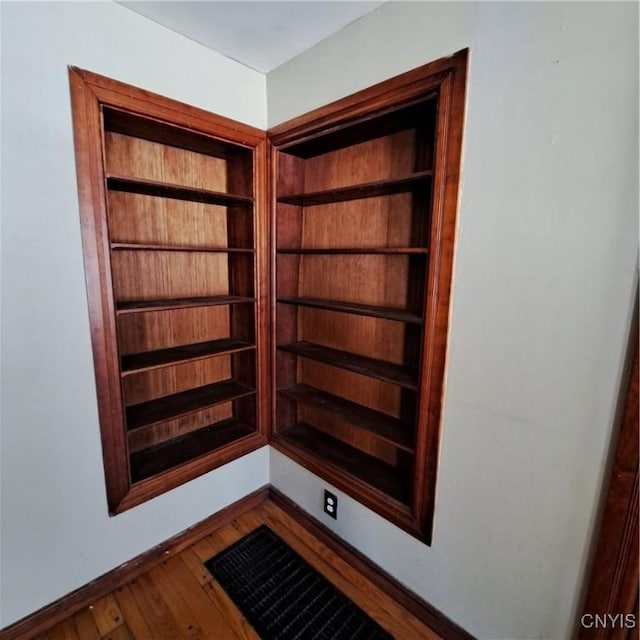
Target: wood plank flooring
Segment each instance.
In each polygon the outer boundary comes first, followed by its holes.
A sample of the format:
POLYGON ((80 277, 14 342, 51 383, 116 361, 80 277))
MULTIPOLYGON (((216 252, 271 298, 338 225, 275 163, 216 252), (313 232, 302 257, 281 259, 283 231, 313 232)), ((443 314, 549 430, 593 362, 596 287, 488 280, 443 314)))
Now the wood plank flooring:
POLYGON ((435 640, 440 637, 405 609, 393 601, 361 573, 348 564, 271 501, 266 501, 201 539, 177 555, 173 555, 119 588, 61 622, 45 633, 37 636, 37 640, 235 640, 260 640, 256 633, 202 563, 262 524, 266 524, 325 577, 398 640, 435 640))

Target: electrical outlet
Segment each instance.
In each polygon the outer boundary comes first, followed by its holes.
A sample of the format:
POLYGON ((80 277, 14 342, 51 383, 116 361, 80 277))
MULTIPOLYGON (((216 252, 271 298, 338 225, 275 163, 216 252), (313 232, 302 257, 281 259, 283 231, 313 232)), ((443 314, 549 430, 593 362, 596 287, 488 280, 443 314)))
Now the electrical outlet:
POLYGON ((324 512, 328 514, 331 517, 337 520, 338 499, 337 496, 325 489, 324 494, 324 512))

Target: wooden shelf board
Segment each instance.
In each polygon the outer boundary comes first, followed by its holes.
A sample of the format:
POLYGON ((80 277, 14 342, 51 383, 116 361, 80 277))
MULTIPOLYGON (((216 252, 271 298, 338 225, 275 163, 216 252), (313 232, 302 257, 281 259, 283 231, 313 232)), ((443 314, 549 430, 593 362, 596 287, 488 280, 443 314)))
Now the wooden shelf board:
POLYGON ((366 248, 346 247, 344 248, 281 248, 277 250, 277 254, 312 255, 413 255, 428 255, 428 249, 420 247, 368 247, 366 248))
POLYGON ((213 356, 229 354, 237 352, 255 349, 255 345, 247 342, 231 338, 225 338, 211 341, 189 344, 157 350, 124 355, 121 358, 121 375, 125 376, 159 368, 197 360, 213 356))
POLYGON ((193 413, 221 403, 227 402, 255 394, 255 389, 232 379, 219 382, 192 389, 127 407, 125 411, 128 431, 156 424, 193 413))
POLYGON ((110 174, 106 174, 107 185, 110 190, 196 202, 224 206, 229 206, 250 204, 254 201, 250 197, 173 184, 150 180, 110 174))
POLYGON ((432 176, 432 170, 413 173, 408 176, 393 178, 350 186, 307 193, 278 196, 277 200, 281 203, 302 206, 311 206, 366 198, 383 196, 412 191, 418 186, 425 183, 426 179, 432 176))
POLYGON ((336 417, 366 431, 374 436, 410 453, 413 453, 413 447, 412 426, 397 418, 305 384, 297 384, 289 388, 279 390, 280 394, 298 403, 309 406, 336 417))
POLYGON ((279 436, 300 448, 307 454, 317 459, 321 464, 335 467, 359 479, 359 480, 403 504, 408 504, 410 500, 409 478, 392 466, 303 422, 300 422, 278 431, 279 436))
POLYGON ((310 359, 394 384, 412 390, 417 390, 416 374, 405 367, 384 361, 343 351, 313 343, 303 341, 279 346, 281 350, 310 359))
POLYGON ((223 253, 233 253, 254 254, 256 250, 249 248, 214 247, 187 245, 151 244, 139 243, 111 242, 111 250, 169 251, 184 252, 200 252, 223 253))
POLYGON ((358 315, 368 316, 407 323, 422 324, 422 319, 420 315, 404 309, 357 303, 311 298, 301 297, 299 298, 277 298, 277 303, 289 304, 358 315))
POLYGON ((134 483, 140 481, 197 458, 253 434, 255 429, 235 418, 231 418, 213 424, 175 439, 135 452, 130 457, 131 476, 134 483))
POLYGON ((253 298, 238 296, 223 295, 219 296, 194 297, 186 298, 162 299, 151 300, 121 301, 116 303, 116 314, 133 313, 138 313, 152 311, 158 311, 184 308, 235 304, 250 303, 254 302, 253 298))

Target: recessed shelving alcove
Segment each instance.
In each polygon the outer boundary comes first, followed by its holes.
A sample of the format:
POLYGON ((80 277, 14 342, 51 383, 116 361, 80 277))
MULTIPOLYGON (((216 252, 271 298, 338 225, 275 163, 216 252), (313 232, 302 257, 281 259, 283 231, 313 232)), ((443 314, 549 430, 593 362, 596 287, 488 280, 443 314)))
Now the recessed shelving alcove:
POLYGON ((111 513, 120 511, 268 443, 421 539, 430 542, 432 524, 466 70, 466 51, 397 77, 264 132, 84 71, 70 69, 83 240, 108 497, 111 513))

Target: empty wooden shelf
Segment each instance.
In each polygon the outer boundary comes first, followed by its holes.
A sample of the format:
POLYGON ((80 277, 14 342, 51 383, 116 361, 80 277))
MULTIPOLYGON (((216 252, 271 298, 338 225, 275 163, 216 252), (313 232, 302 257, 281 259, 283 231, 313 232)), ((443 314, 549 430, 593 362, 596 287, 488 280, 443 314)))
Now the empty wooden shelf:
POLYGON ((342 312, 360 315, 376 317, 405 322, 420 324, 422 320, 421 316, 417 313, 402 309, 333 300, 300 297, 298 298, 278 298, 277 302, 281 303, 342 312))
POLYGON ((323 464, 334 470, 336 474, 346 474, 350 480, 364 486, 371 491, 379 493, 382 499, 390 498, 403 505, 399 508, 406 508, 410 500, 410 477, 409 468, 402 469, 384 462, 363 452, 358 448, 350 445, 304 423, 297 423, 287 428, 285 432, 288 443, 293 444, 314 457, 315 452, 321 451, 323 464))
POLYGON ((423 181, 431 176, 431 171, 424 171, 404 177, 386 179, 349 186, 325 189, 313 192, 278 196, 278 202, 304 206, 311 206, 337 202, 345 202, 350 200, 372 198, 381 196, 413 191, 423 186, 423 181))
POLYGON ((253 434, 253 428, 235 418, 230 418, 219 423, 154 446, 132 453, 131 458, 131 470, 133 482, 138 482, 162 473, 179 465, 196 459, 212 451, 218 450, 225 446, 236 442, 253 434))
POLYGON ((151 351, 123 355, 121 359, 121 375, 130 375, 151 369, 169 366, 223 354, 229 354, 241 351, 255 349, 254 345, 238 339, 229 338, 184 345, 151 351))
POLYGON ((307 385, 300 384, 278 392, 298 403, 314 407, 324 412, 332 414, 404 450, 413 452, 413 434, 411 425, 399 419, 328 393, 307 385))
POLYGON ((360 355, 308 342, 301 342, 279 345, 278 349, 306 358, 366 376, 375 378, 413 390, 416 390, 416 375, 408 368, 378 359, 360 355))
POLYGON ((185 186, 137 178, 107 174, 107 185, 110 190, 145 195, 162 197, 188 201, 229 206, 244 204, 250 204, 252 200, 248 197, 185 186))
POLYGON ((463 50, 277 126, 267 133, 85 71, 70 70, 84 255, 109 513, 117 513, 269 443, 287 456, 421 540, 431 543, 452 271, 467 54, 463 50))
POLYGON ((137 313, 194 307, 229 305, 244 303, 254 303, 253 298, 238 296, 223 295, 225 296, 210 296, 183 298, 173 298, 150 300, 137 300, 116 302, 116 312, 120 314, 129 313, 137 313))
POLYGON ((234 380, 227 380, 200 387, 194 388, 171 395, 151 400, 128 407, 126 411, 128 429, 131 430, 167 421, 173 418, 190 414, 210 406, 238 399, 255 393, 255 389, 234 380))

